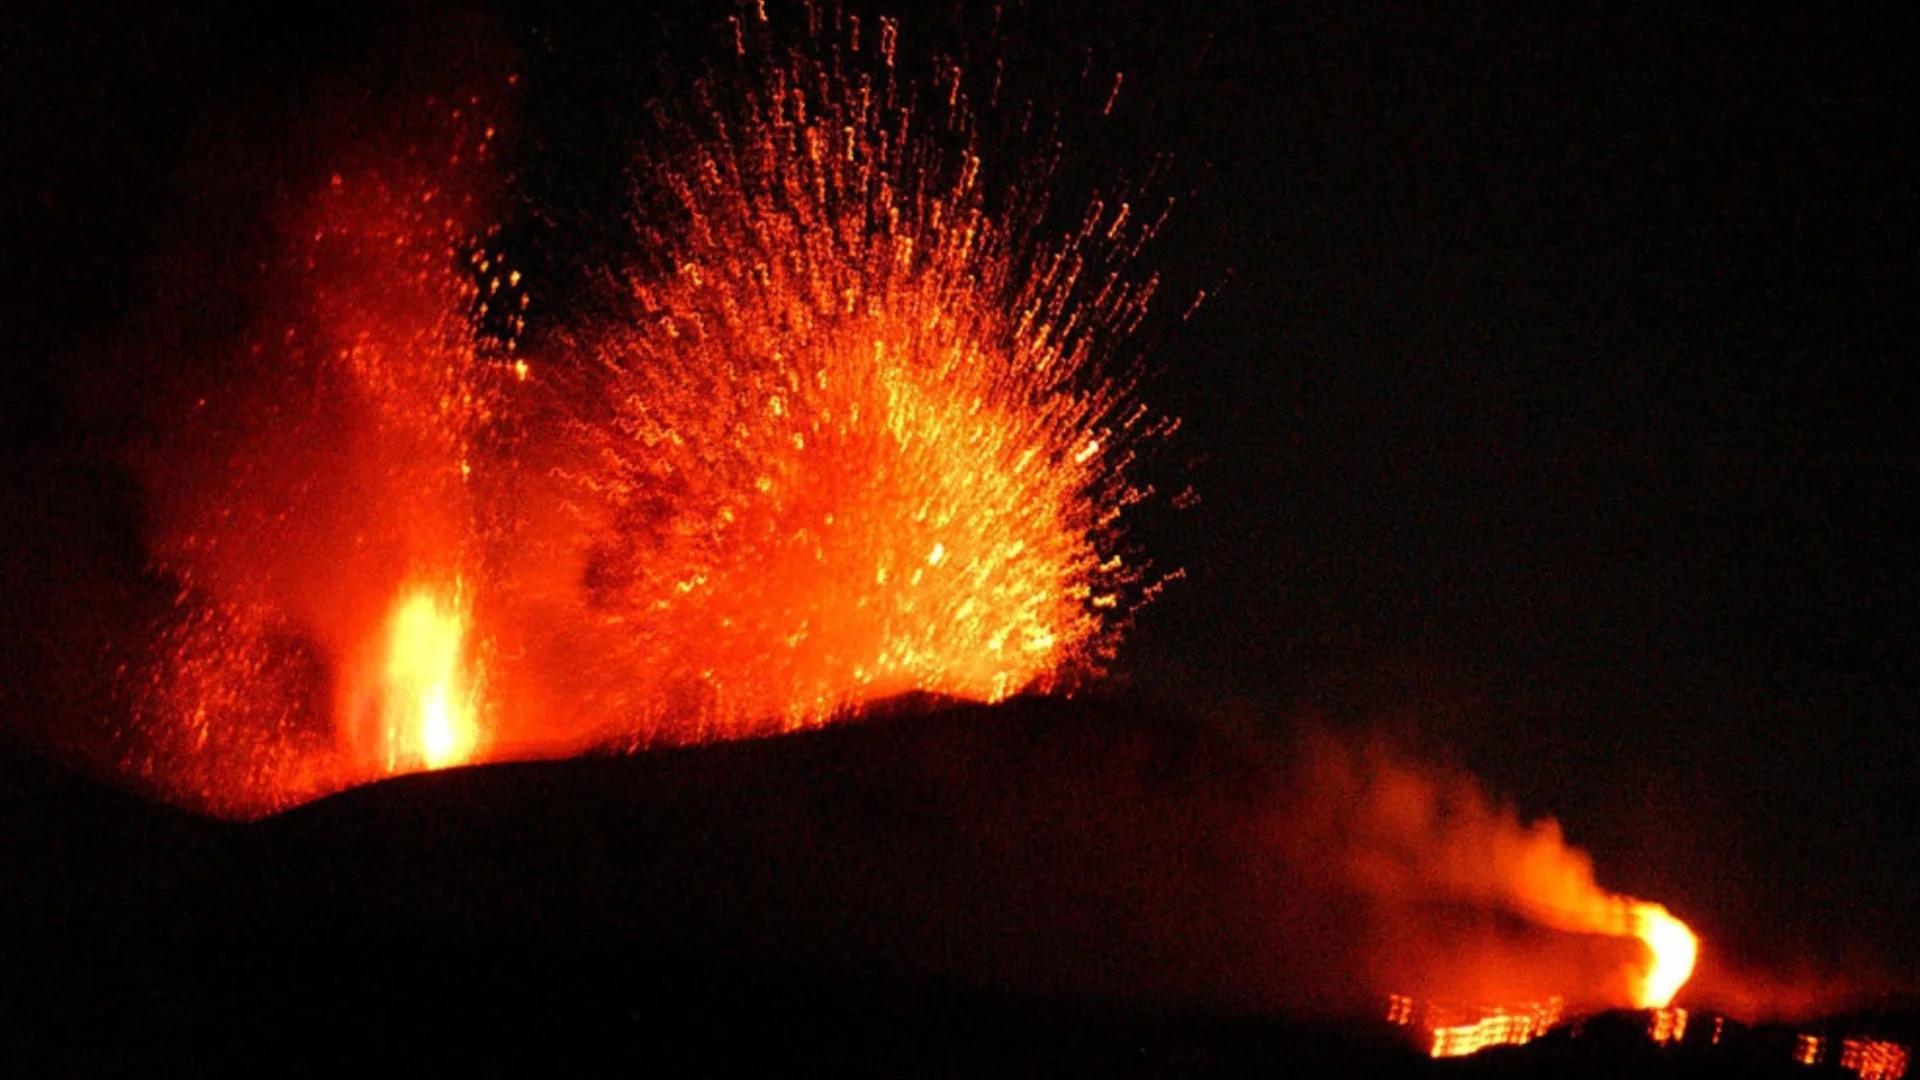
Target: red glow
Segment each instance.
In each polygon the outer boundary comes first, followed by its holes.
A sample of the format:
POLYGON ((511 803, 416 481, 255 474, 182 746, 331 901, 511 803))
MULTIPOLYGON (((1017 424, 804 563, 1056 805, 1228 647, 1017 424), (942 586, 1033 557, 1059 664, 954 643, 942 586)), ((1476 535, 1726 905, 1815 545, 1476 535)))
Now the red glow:
POLYGON ((136 682, 137 770, 170 797, 225 815, 251 816, 380 776, 493 759, 741 736, 817 723, 916 690, 978 701, 1064 686, 1097 671, 1140 592, 1141 570, 1119 550, 1116 520, 1137 494, 1119 479, 1129 445, 1148 431, 1125 386, 1097 375, 1105 351, 1138 322, 1152 288, 1120 274, 1151 229, 1125 202, 1096 202, 1065 237, 1043 239, 1038 195, 990 204, 976 148, 952 140, 970 127, 965 94, 943 85, 946 114, 917 116, 893 75, 893 26, 865 46, 822 39, 782 52, 766 30, 742 31, 739 71, 697 88, 695 107, 642 165, 659 195, 612 313, 566 329, 535 355, 519 349, 528 283, 487 246, 494 127, 481 97, 432 104, 432 133, 363 141, 287 212, 283 260, 263 289, 263 324, 178 442, 155 453, 149 476, 163 512, 156 561, 183 586, 163 655, 136 682))
POLYGON ((1570 843, 1554 819, 1525 820, 1468 776, 1407 762, 1380 743, 1359 747, 1321 736, 1309 741, 1297 799, 1276 829, 1285 842, 1300 846, 1299 859, 1316 860, 1331 852, 1349 888, 1402 912, 1456 908, 1498 913, 1540 932, 1529 947, 1508 949, 1497 935, 1480 935, 1443 923, 1424 923, 1411 914, 1386 920, 1394 935, 1379 965, 1382 989, 1492 1007, 1561 996, 1578 1008, 1666 1007, 1692 974, 1699 942, 1687 926, 1658 904, 1611 892, 1598 882, 1591 856, 1570 843))
MULTIPOLYGON (((1684 1041, 1688 1023, 1688 1013, 1686 1009, 1675 1007, 1663 1007, 1652 1010, 1649 1021, 1649 1035, 1653 1042, 1662 1045, 1684 1041)), ((1715 1040, 1717 1043, 1721 1021, 1716 1017, 1716 1031, 1715 1040)))
POLYGON ((455 587, 450 593, 415 583, 399 593, 387 622, 382 647, 365 661, 345 702, 343 725, 363 741, 376 771, 389 774, 464 764, 475 756, 481 737, 480 677, 473 662, 469 640, 470 613, 455 587))
POLYGON ((1502 1007, 1473 1008, 1432 1004, 1423 1005, 1406 995, 1392 995, 1389 1000, 1388 1021, 1396 1025, 1415 1028, 1422 1036, 1424 1049, 1435 1059, 1467 1056, 1495 1046, 1524 1044, 1545 1033, 1560 1022, 1564 1005, 1561 998, 1502 1007))
POLYGON ((1903 1080, 1910 1062, 1907 1047, 1897 1043, 1866 1038, 1848 1038, 1843 1041, 1839 1066, 1854 1072, 1864 1080, 1903 1080))

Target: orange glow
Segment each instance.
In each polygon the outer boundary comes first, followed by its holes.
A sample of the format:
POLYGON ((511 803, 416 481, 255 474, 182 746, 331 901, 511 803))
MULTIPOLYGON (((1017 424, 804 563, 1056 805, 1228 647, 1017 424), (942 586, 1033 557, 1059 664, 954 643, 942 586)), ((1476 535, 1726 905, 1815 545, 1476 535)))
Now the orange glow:
POLYGON ((1628 1003, 1637 1009, 1665 1008, 1691 976, 1697 958, 1698 938, 1662 905, 1606 892, 1593 881, 1591 864, 1585 854, 1566 846, 1556 823, 1549 819, 1526 828, 1515 856, 1514 878, 1499 883, 1515 913, 1548 928, 1574 933, 1638 939, 1648 954, 1644 965, 1628 973, 1628 1003))
MULTIPOLYGON (((1575 865, 1582 867, 1585 878, 1547 879, 1551 889, 1543 894, 1528 890, 1542 881, 1522 878, 1516 906, 1519 913, 1553 929, 1638 939, 1648 953, 1645 965, 1629 977, 1630 1004, 1637 1009, 1666 1008, 1691 975, 1697 959, 1698 939, 1685 924, 1659 904, 1606 893, 1595 887, 1583 859, 1575 865)), ((1551 837, 1558 844, 1557 827, 1551 837)))
POLYGON ((1903 1080, 1909 1063, 1909 1051, 1903 1044, 1865 1038, 1848 1038, 1843 1041, 1840 1062, 1841 1067, 1852 1071, 1865 1080, 1903 1080))
POLYGON ((1049 166, 988 184, 958 74, 926 103, 893 75, 894 26, 874 36, 829 19, 788 50, 768 26, 739 35, 738 69, 706 81, 635 171, 650 194, 633 258, 604 276, 617 293, 527 351, 519 342, 532 283, 489 246, 494 126, 482 97, 433 102, 429 135, 347 143, 340 164, 283 207, 282 259, 263 286, 258 326, 182 423, 184 438, 154 454, 155 561, 180 587, 156 660, 134 678, 140 745, 126 765, 169 797, 227 816, 254 817, 357 782, 477 761, 749 736, 827 722, 889 697, 918 692, 982 701, 1071 687, 1100 672, 1129 616, 1157 587, 1119 537, 1120 514, 1146 495, 1121 479, 1139 440, 1166 431, 1103 366, 1143 317, 1154 283, 1124 273, 1157 226, 1155 216, 1110 195, 1063 224, 1046 194, 1049 166))
MULTIPOLYGON (((1688 1022, 1688 1013, 1684 1008, 1672 1007, 1652 1009, 1649 1021, 1649 1035, 1653 1042, 1662 1045, 1679 1042, 1684 1040, 1688 1022)), ((1718 1041, 1719 1025, 1720 1021, 1716 1017, 1716 1028, 1715 1041, 1718 1041)))
MULTIPOLYGON (((1669 1004, 1677 992, 1690 978, 1697 959, 1698 939, 1685 924, 1673 916, 1661 905, 1637 901, 1632 906, 1632 933, 1645 944, 1653 961, 1637 987, 1637 1004, 1644 1008, 1663 1008, 1669 1004)), ((1684 1026, 1684 1010, 1680 1022, 1684 1026)))
POLYGON ((1794 1060, 1800 1064, 1811 1066, 1819 1064, 1822 1058, 1825 1040, 1817 1036, 1803 1034, 1798 1036, 1794 1053, 1794 1060))
POLYGON ((1119 276, 1114 246, 1140 243, 1125 202, 1092 205, 1075 236, 1049 247, 1032 236, 1042 206, 1031 193, 992 213, 975 151, 940 145, 968 125, 964 95, 935 124, 915 115, 892 75, 892 25, 883 23, 879 48, 841 69, 749 39, 742 101, 731 88, 702 87, 706 112, 668 127, 669 152, 647 162, 659 202, 639 218, 667 223, 649 230, 626 282, 628 317, 583 336, 591 369, 604 372, 610 422, 582 427, 593 469, 581 473, 589 606, 610 633, 623 699, 643 703, 626 724, 637 740, 730 737, 813 724, 866 703, 914 690, 988 702, 1097 671, 1139 572, 1117 549, 1114 522, 1133 494, 1116 477, 1144 415, 1094 369, 1106 342, 1139 320, 1152 287, 1119 276))
POLYGON ((471 759, 479 743, 480 729, 477 680, 469 673, 468 612, 456 598, 447 598, 424 586, 411 585, 399 595, 389 620, 381 678, 374 708, 378 718, 383 769, 388 773, 455 766, 471 759))
POLYGON ((1545 952, 1502 960, 1491 947, 1445 954, 1450 942, 1428 933, 1384 960, 1386 988, 1416 990, 1446 1000, 1497 1002, 1536 1000, 1544 994, 1560 993, 1581 1006, 1656 1008, 1668 1006, 1692 973, 1699 945, 1693 933, 1663 906, 1608 891, 1598 883, 1591 856, 1568 843, 1558 823, 1549 817, 1528 822, 1493 798, 1471 777, 1403 761, 1382 744, 1354 747, 1327 736, 1311 739, 1301 794, 1283 831, 1291 844, 1311 844, 1299 857, 1316 857, 1322 849, 1337 852, 1350 888, 1398 905, 1461 905, 1508 914, 1540 928, 1572 935, 1633 939, 1643 948, 1632 956, 1611 949, 1607 974, 1556 964, 1545 952), (1428 946, 1439 952, 1426 960, 1428 946))
POLYGON ((255 324, 221 363, 178 433, 145 463, 156 510, 155 561, 179 586, 174 625, 162 628, 154 661, 134 686, 138 744, 127 766, 171 798, 223 816, 254 817, 360 782, 473 761, 493 744, 481 675, 496 627, 484 623, 484 601, 497 584, 485 558, 490 516, 483 482, 499 460, 484 438, 514 380, 508 347, 484 344, 474 327, 505 270, 473 240, 482 229, 491 128, 478 118, 481 98, 428 102, 423 131, 360 135, 335 151, 341 160, 276 209, 281 258, 262 278, 255 324))
POLYGON ((1644 966, 1629 976, 1630 1005, 1643 1009, 1661 1009, 1668 1006, 1693 973, 1698 951, 1698 937, 1660 904, 1605 893, 1586 880, 1582 894, 1562 899, 1543 900, 1539 895, 1527 893, 1525 880, 1516 906, 1519 913, 1549 927, 1571 932, 1637 938, 1648 954, 1644 966))
POLYGON ((1393 994, 1389 999, 1388 1021, 1399 1026, 1418 1027, 1428 1040, 1424 1048, 1436 1059, 1471 1055, 1494 1046, 1524 1044, 1545 1033, 1560 1021, 1564 1006, 1562 998, 1512 1006, 1473 1009, 1434 1005, 1421 1009, 1412 997, 1393 994))

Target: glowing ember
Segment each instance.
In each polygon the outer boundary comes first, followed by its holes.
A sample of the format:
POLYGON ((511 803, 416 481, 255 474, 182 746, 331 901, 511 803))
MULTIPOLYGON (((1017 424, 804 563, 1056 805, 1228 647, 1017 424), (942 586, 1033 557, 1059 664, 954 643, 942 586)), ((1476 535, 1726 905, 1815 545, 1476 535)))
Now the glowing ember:
POLYGON ((1898 1043, 1864 1038, 1848 1038, 1843 1041, 1840 1062, 1841 1067, 1854 1072, 1864 1080, 1903 1080, 1909 1063, 1909 1053, 1906 1047, 1898 1043))
POLYGON ((1797 1037, 1795 1050, 1793 1055, 1795 1062, 1812 1067, 1820 1063, 1824 1052, 1825 1040, 1817 1036, 1802 1034, 1797 1037))
MULTIPOLYGON (((1649 1019, 1649 1035, 1653 1042, 1662 1045, 1684 1041, 1688 1020, 1687 1009, 1676 1007, 1665 1007, 1652 1010, 1649 1019)), ((1718 1038, 1720 1020, 1716 1017, 1716 1043, 1718 1038)))
POLYGON ((1389 1000, 1388 1021, 1399 1026, 1420 1028, 1428 1040, 1425 1048, 1435 1059, 1466 1056, 1499 1045, 1522 1045, 1545 1033, 1560 1021, 1564 1006, 1561 997, 1513 1006, 1474 1009, 1434 1005, 1421 1009, 1412 997, 1394 994, 1389 1000))

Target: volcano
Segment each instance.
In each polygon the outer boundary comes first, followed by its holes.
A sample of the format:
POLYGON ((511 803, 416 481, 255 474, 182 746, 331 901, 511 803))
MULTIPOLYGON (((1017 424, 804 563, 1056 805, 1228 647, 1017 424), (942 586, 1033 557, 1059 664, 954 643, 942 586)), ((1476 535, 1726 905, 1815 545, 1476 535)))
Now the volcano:
POLYGON ((14 19, 0 81, 7 373, 0 381, 0 1073, 342 1073, 386 1065, 496 1072, 1846 1074, 1890 1080, 1909 1072, 1920 856, 1911 537, 1920 532, 1904 313, 1910 269, 1906 38, 1817 19, 1626 19, 1610 5, 1438 14, 1216 0, 985 5, 817 0, 621 9, 497 0, 295 6, 284 20, 230 4, 139 11, 75 0, 14 19))

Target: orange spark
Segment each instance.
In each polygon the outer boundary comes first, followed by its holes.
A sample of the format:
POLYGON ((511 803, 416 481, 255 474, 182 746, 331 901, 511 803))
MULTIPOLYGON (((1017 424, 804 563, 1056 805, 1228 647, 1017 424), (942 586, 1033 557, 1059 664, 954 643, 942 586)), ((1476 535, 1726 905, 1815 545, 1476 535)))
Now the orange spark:
POLYGON ((1152 287, 1127 282, 1108 243, 1138 243, 1124 208, 1093 207, 1076 236, 1050 247, 1034 239, 1037 205, 993 209, 976 152, 941 145, 969 127, 964 96, 948 95, 954 113, 922 128, 886 63, 855 71, 761 44, 742 76, 746 91, 702 86, 703 115, 669 127, 673 151, 651 165, 660 205, 645 207, 647 262, 627 276, 627 319, 586 337, 593 368, 604 372, 611 423, 585 425, 589 605, 620 632, 613 647, 645 703, 636 738, 658 738, 662 725, 693 724, 689 737, 726 737, 817 722, 874 700, 915 690, 984 701, 1062 683, 1095 668, 1112 643, 1111 612, 1138 572, 1116 553, 1115 517, 1131 495, 1118 477, 1121 447, 1145 414, 1125 414, 1126 387, 1098 374, 1103 347, 1138 321, 1152 287))
MULTIPOLYGON (((1648 1029, 1649 1036, 1654 1043, 1662 1045, 1684 1041, 1688 1023, 1688 1013, 1686 1009, 1677 1007, 1661 1007, 1651 1010, 1648 1029)), ((1719 1018, 1716 1018, 1716 1035, 1715 1040, 1717 1043, 1719 1018)))
POLYGON ((1843 1040, 1839 1066, 1857 1074, 1863 1080, 1901 1080, 1906 1074, 1909 1063, 1908 1048, 1898 1043, 1867 1038, 1850 1037, 1843 1040))

